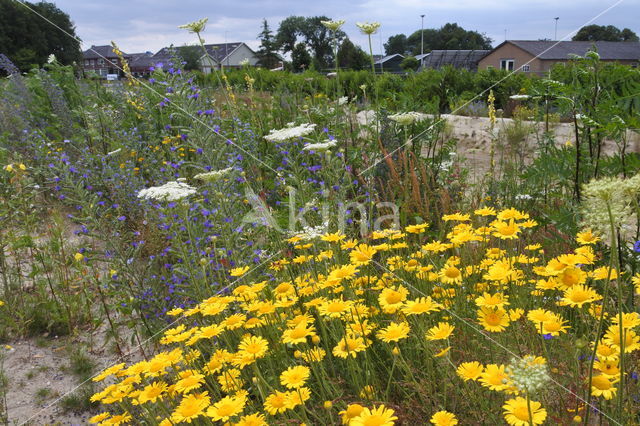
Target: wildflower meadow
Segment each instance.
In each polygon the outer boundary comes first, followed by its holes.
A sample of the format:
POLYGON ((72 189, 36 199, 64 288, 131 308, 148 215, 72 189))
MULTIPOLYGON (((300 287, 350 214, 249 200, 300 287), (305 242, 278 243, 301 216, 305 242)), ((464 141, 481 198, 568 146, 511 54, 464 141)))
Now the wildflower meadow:
MULTIPOLYGON (((447 68, 402 76, 338 70, 331 77, 315 71, 293 74, 247 67, 204 74, 185 71, 180 59, 154 64, 150 78, 136 79, 124 65, 126 79, 117 83, 78 77, 73 68, 52 60, 42 68, 21 75, 3 57, 0 64, 8 76, 0 81, 0 340, 0 419, 12 422, 8 399, 21 386, 6 364, 23 338, 68 354, 61 376, 75 377, 71 391, 54 395, 38 389, 39 411, 53 406, 84 413, 88 423, 106 425, 222 424, 227 425, 450 425, 637 424, 640 420, 640 304, 640 215, 639 69, 600 61, 593 52, 536 78, 492 69, 476 73, 447 68), (461 142, 455 126, 461 116, 474 117, 484 126, 475 148, 461 142), (559 139, 553 129, 566 128, 570 137, 559 139)), ((183 26, 201 44, 206 20, 183 26)), ((380 23, 357 23, 370 40, 380 23)), ((356 23, 327 21, 329 31, 356 23)))

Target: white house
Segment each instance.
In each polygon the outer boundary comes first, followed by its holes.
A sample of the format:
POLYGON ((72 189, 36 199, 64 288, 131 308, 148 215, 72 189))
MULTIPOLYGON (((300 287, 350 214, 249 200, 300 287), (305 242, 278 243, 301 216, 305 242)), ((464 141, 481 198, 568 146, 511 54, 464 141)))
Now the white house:
POLYGON ((256 66, 258 62, 258 58, 255 52, 243 42, 236 42, 232 43, 222 43, 205 45, 208 55, 204 55, 200 58, 201 70, 206 74, 210 73, 213 69, 230 68, 239 68, 245 65, 256 66))

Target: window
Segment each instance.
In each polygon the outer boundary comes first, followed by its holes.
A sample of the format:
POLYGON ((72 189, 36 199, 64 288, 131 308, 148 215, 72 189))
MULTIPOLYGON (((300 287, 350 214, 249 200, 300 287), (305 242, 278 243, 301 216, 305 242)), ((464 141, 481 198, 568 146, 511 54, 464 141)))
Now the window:
POLYGON ((98 63, 99 65, 103 65, 104 63, 104 59, 100 58, 102 59, 98 59, 98 63))
POLYGON ((514 63, 515 63, 514 59, 501 59, 500 64, 500 69, 503 70, 513 71, 514 69, 514 63))
POLYGON ((90 60, 85 60, 84 63, 85 66, 89 66, 90 64, 90 60))
POLYGON ((522 66, 521 69, 524 72, 530 72, 530 65, 526 64, 522 66))

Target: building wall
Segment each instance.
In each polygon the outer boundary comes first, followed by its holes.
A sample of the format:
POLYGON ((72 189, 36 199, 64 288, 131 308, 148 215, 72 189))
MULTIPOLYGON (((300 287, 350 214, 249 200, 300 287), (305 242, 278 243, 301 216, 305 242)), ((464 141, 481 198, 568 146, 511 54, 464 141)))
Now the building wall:
POLYGON ((529 73, 539 73, 544 71, 542 61, 538 59, 534 59, 534 56, 529 53, 510 43, 506 43, 498 49, 493 51, 479 61, 478 66, 479 70, 491 67, 498 69, 500 69, 502 59, 514 59, 514 71, 519 71, 522 66, 528 63, 529 67, 529 73))
POLYGON ((224 61, 223 65, 225 66, 238 67, 242 66, 242 61, 247 58, 250 66, 256 66, 258 59, 254 52, 249 48, 246 45, 242 44, 226 59, 224 61))
POLYGON ((121 76, 124 74, 120 71, 122 68, 119 58, 115 57, 111 58, 107 57, 106 59, 101 58, 89 59, 83 59, 82 64, 84 72, 93 72, 105 78, 107 74, 117 74, 121 76))

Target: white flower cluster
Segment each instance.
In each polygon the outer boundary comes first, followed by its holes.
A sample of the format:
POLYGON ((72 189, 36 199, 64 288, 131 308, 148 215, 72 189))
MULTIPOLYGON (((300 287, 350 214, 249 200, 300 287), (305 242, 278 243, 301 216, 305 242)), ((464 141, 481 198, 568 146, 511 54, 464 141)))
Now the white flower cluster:
POLYGON ((298 126, 293 126, 293 124, 289 123, 288 127, 278 130, 271 130, 269 134, 265 136, 265 139, 272 142, 280 142, 288 140, 305 136, 313 132, 316 126, 316 124, 305 123, 298 126))
POLYGON ((206 17, 199 20, 183 25, 178 26, 179 29, 185 29, 191 33, 199 33, 203 32, 205 28, 208 21, 208 17, 207 19, 206 17))
POLYGON ((584 198, 582 205, 583 223, 603 235, 610 237, 611 220, 615 229, 620 229, 632 218, 636 218, 632 203, 640 194, 640 173, 630 178, 624 179, 617 177, 607 177, 597 180, 593 180, 584 186, 583 192, 584 198))
POLYGON ((328 29, 335 32, 336 31, 340 29, 344 24, 346 20, 332 20, 324 21, 324 20, 320 23, 328 29))
POLYGON ((234 170, 232 166, 224 169, 219 170, 215 170, 208 172, 195 175, 194 178, 200 180, 207 182, 214 182, 219 180, 223 177, 227 175, 234 170))
POLYGON ((139 191, 137 196, 141 199, 150 199, 160 201, 175 201, 186 197, 192 194, 196 193, 196 189, 183 182, 172 181, 163 185, 155 187, 146 188, 139 191))
POLYGON ((406 126, 417 122, 421 122, 429 117, 427 115, 419 112, 415 112, 411 112, 399 113, 388 116, 389 119, 398 123, 398 124, 406 126))
POLYGON ((356 26, 360 29, 362 33, 369 35, 375 34, 381 25, 379 22, 375 22, 369 23, 370 22, 367 22, 363 23, 356 23, 356 26))
POLYGON ((320 237, 328 232, 329 223, 326 222, 321 225, 313 227, 314 226, 304 226, 302 232, 293 232, 292 235, 301 237, 304 240, 312 240, 320 237))
POLYGON ((534 392, 544 387, 550 380, 546 363, 540 362, 532 355, 526 355, 522 358, 513 358, 511 362, 505 370, 514 386, 519 390, 525 392, 534 392))
POLYGON ((308 144, 303 147, 303 150, 312 151, 316 151, 321 152, 326 151, 333 147, 337 145, 337 141, 335 139, 333 140, 326 140, 325 142, 321 143, 314 143, 308 144))
POLYGON ((518 94, 510 96, 510 99, 515 100, 524 100, 529 99, 529 96, 524 94, 518 94))

